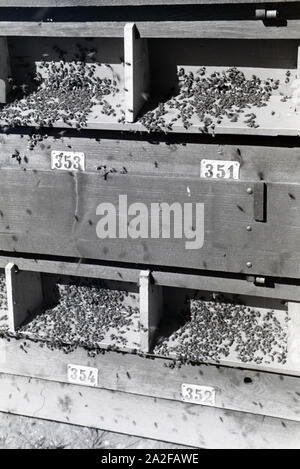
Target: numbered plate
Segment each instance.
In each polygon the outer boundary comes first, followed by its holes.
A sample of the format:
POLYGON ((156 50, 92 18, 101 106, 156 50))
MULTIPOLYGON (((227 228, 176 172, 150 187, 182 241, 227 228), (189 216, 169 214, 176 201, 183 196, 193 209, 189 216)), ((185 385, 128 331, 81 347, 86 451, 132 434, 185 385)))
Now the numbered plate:
POLYGON ((182 397, 182 401, 202 405, 211 406, 215 406, 215 397, 216 393, 214 388, 209 386, 202 386, 191 384, 187 384, 183 383, 181 390, 182 397))
POLYGON ((51 169, 54 170, 79 171, 85 171, 85 154, 81 152, 54 151, 51 151, 51 169))
POLYGON ((200 177, 204 178, 213 179, 239 179, 240 163, 236 161, 211 160, 204 160, 201 160, 200 173, 200 177))
POLYGON ((82 366, 78 365, 68 364, 67 373, 68 382, 70 383, 88 386, 98 386, 98 369, 95 368, 82 366))

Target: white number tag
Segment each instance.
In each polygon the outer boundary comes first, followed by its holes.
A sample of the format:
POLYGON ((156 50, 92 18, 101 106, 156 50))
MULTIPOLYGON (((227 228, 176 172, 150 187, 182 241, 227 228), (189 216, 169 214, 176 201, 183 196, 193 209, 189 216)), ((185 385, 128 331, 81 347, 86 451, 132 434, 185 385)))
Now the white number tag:
POLYGON ((202 386, 190 384, 183 383, 181 389, 182 397, 182 401, 197 404, 209 406, 215 406, 215 388, 207 386, 202 386))
POLYGON ((76 365, 69 364, 68 367, 67 374, 68 382, 75 384, 90 386, 98 386, 98 369, 95 368, 76 365))
POLYGON ((85 171, 85 154, 81 152, 54 151, 51 151, 51 169, 54 170, 79 171, 85 171))
POLYGON ((240 162, 234 161, 210 160, 201 160, 200 177, 204 178, 219 179, 239 179, 240 162))

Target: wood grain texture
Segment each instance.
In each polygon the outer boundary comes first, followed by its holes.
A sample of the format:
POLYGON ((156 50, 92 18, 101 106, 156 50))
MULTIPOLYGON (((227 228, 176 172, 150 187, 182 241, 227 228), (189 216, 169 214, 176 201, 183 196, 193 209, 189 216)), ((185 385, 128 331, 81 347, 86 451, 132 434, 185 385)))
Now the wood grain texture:
MULTIPOLYGON (((299 285, 285 282, 281 283, 275 282, 268 287, 259 286, 254 283, 242 278, 236 278, 226 277, 223 273, 222 277, 202 274, 181 273, 177 272, 153 270, 151 273, 153 280, 156 285, 204 291, 209 291, 259 297, 288 300, 293 301, 300 301, 300 292, 299 285)), ((70 262, 55 260, 32 259, 9 256, 11 257, 0 256, 0 268, 12 261, 22 270, 52 274, 98 278, 105 280, 125 281, 138 284, 140 272, 139 268, 127 268, 119 266, 115 266, 77 262, 70 262)))
POLYGON ((124 64, 125 86, 125 114, 127 122, 134 122, 139 113, 150 95, 150 81, 149 60, 147 39, 140 39, 139 32, 134 23, 128 23, 124 29, 124 64))
POLYGON ((248 4, 255 3, 253 4, 264 3, 286 3, 295 2, 295 0, 244 0, 170 0, 0 0, 0 6, 9 7, 65 7, 96 6, 126 6, 157 5, 184 5, 188 4, 195 5, 202 5, 227 4, 225 3, 234 4, 242 4, 246 3, 248 4))
POLYGON ((129 434, 136 435, 204 448, 299 448, 300 426, 298 422, 272 418, 245 413, 234 412, 226 410, 192 405, 163 399, 152 398, 124 393, 59 383, 25 377, 20 377, 0 374, 0 410, 12 413, 49 419, 129 434))
MULTIPOLYGON (((299 40, 299 34, 300 20, 287 20, 286 26, 266 26, 260 21, 242 20, 240 21, 187 21, 135 22, 142 38, 197 38, 208 39, 212 38, 229 39, 294 39, 299 40)), ((20 21, 16 22, 10 21, 1 21, 1 32, 2 36, 75 37, 123 37, 123 32, 126 22, 100 22, 96 21, 74 22, 49 22, 20 21)))
POLYGON ((140 291, 140 314, 141 328, 140 332, 141 342, 141 351, 146 353, 150 352, 161 319, 163 315, 163 291, 162 287, 154 284, 150 271, 141 271, 139 279, 140 291))
POLYGON ((185 365, 180 368, 166 368, 169 361, 157 358, 153 359, 142 358, 135 355, 107 352, 96 357, 88 357, 86 351, 78 349, 67 355, 61 351, 42 348, 37 344, 31 342, 25 347, 27 354, 20 347, 20 341, 12 340, 8 342, 1 339, 0 344, 3 354, 3 359, 0 365, 0 372, 4 373, 67 383, 67 367, 68 363, 97 368, 99 372, 98 388, 157 398, 181 401, 181 383, 213 386, 216 390, 216 407, 225 409, 300 421, 300 378, 279 374, 204 365, 192 366, 185 365), (166 372, 168 382, 166 386, 166 372))
POLYGON ((86 171, 97 173, 97 167, 105 165, 119 172, 125 167, 129 175, 150 175, 154 177, 167 176, 200 176, 200 163, 202 159, 238 161, 240 165, 240 180, 245 181, 257 181, 298 183, 300 176, 300 168, 298 140, 290 140, 286 142, 254 141, 252 138, 249 142, 242 141, 237 137, 221 141, 216 138, 200 142, 177 138, 170 138, 165 141, 161 138, 156 137, 152 139, 135 135, 125 137, 121 134, 117 134, 114 138, 102 134, 82 136, 82 132, 70 137, 67 132, 58 131, 51 137, 45 138, 32 151, 28 151, 28 139, 26 134, 0 134, 0 170, 10 168, 15 171, 34 170, 50 170, 51 151, 76 151, 86 153, 86 171), (12 156, 16 148, 24 158, 26 154, 27 161, 23 160, 20 166, 12 156))
MULTIPOLYGON (((0 246, 2 251, 32 253, 153 265, 176 266, 199 269, 262 275, 299 278, 300 187, 296 184, 285 184, 269 183, 267 203, 268 223, 255 223, 253 219, 253 194, 248 194, 247 189, 253 187, 250 182, 232 181, 212 181, 196 178, 178 178, 135 176, 114 174, 106 180, 98 174, 2 170, 0 175, 1 193, 0 246), (149 211, 152 203, 204 203, 205 211, 204 216, 205 222, 204 245, 201 249, 186 249, 186 238, 175 238, 171 228, 170 238, 104 239, 97 238, 96 227, 100 219, 95 210, 101 202, 110 202, 119 210, 119 195, 127 195, 127 203, 143 202, 149 211), (252 226, 252 232, 245 229, 248 225, 252 226)), ((142 220, 150 226, 149 217, 142 220)))

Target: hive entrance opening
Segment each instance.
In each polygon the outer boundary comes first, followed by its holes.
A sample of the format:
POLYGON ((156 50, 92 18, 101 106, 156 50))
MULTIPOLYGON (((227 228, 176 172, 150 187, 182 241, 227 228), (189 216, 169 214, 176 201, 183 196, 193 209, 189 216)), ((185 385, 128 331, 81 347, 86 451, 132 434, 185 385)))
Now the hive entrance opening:
POLYGON ((26 37, 21 39, 12 37, 7 40, 8 55, 7 86, 7 97, 8 103, 3 105, 0 114, 1 123, 10 127, 29 126, 40 128, 56 127, 62 125, 79 129, 87 127, 88 123, 97 120, 116 122, 124 118, 123 100, 124 101, 123 43, 122 39, 114 39, 48 38, 44 38, 38 41, 34 38, 26 37))
POLYGON ((183 363, 190 362, 190 363, 209 362, 230 364, 237 363, 255 365, 281 366, 287 364, 288 344, 288 324, 290 319, 287 307, 279 301, 254 300, 247 297, 241 298, 230 296, 210 295, 200 292, 193 292, 187 291, 180 296, 169 310, 167 317, 163 319, 157 337, 154 353, 158 355, 173 358, 183 363))
POLYGON ((79 347, 86 349, 91 354, 97 353, 102 349, 128 350, 139 349, 139 296, 137 287, 132 284, 100 281, 92 279, 80 279, 73 277, 63 277, 44 275, 43 281, 45 302, 41 312, 30 318, 16 332, 22 336, 38 341, 52 349, 61 348, 67 352, 79 347))
POLYGON ((139 121, 150 131, 166 132, 178 130, 182 131, 212 133, 230 128, 237 132, 241 128, 247 133, 249 129, 292 129, 299 120, 299 109, 294 98, 296 91, 294 85, 297 81, 297 41, 230 40, 204 39, 156 39, 149 41, 149 53, 151 69, 152 97, 139 121))
POLYGON ((4 269, 0 269, 0 329, 4 327, 4 325, 7 320, 7 311, 8 307, 7 302, 7 294, 6 289, 5 274, 4 269))

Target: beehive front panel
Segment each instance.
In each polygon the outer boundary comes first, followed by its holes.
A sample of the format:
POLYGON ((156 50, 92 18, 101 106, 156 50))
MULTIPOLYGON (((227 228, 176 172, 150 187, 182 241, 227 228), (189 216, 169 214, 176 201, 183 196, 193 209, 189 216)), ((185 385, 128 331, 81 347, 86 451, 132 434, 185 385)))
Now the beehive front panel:
POLYGON ((299 214, 300 186, 293 184, 266 183, 266 197, 260 202, 266 204, 266 222, 255 221, 254 201, 257 188, 254 183, 237 181, 214 181, 184 178, 133 176, 126 174, 115 174, 105 179, 96 174, 60 172, 54 176, 50 172, 38 171, 17 172, 10 170, 1 170, 1 195, 0 243, 2 251, 42 254, 138 263, 152 265, 174 266, 230 272, 239 272, 290 277, 299 277, 299 214))

